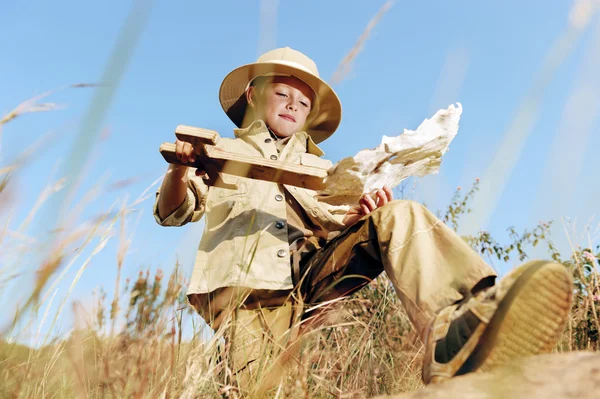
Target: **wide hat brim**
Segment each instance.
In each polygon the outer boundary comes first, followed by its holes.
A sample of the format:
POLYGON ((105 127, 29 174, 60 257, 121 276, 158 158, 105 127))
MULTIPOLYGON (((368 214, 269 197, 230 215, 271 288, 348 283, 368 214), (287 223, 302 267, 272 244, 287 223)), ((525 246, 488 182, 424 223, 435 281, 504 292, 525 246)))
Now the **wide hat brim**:
POLYGON ((274 62, 260 62, 244 65, 233 70, 224 79, 219 90, 219 97, 222 108, 236 126, 241 127, 248 104, 246 98, 245 92, 250 82, 260 76, 292 76, 298 78, 311 87, 315 94, 317 101, 315 114, 309 117, 307 132, 312 138, 315 143, 322 142, 335 132, 341 121, 342 112, 341 103, 337 95, 331 87, 324 81, 310 72, 292 65, 276 61, 274 62))

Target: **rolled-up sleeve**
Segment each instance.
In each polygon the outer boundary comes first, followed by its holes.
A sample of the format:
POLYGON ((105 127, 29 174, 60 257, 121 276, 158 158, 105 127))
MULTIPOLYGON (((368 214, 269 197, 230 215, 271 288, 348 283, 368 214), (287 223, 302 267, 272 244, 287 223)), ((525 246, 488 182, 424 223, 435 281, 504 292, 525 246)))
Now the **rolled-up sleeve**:
POLYGON ((196 222, 201 219, 205 211, 208 188, 204 183, 201 178, 195 175, 195 170, 192 167, 188 173, 187 193, 185 198, 181 205, 165 218, 161 219, 158 213, 158 204, 161 193, 160 186, 157 191, 153 208, 154 217, 157 223, 163 226, 181 226, 191 222, 196 222))
POLYGON ((344 228, 348 227, 344 225, 343 220, 351 207, 348 205, 331 205, 325 202, 318 201, 318 204, 324 212, 324 213, 330 221, 334 221, 334 225, 328 225, 328 230, 333 231, 346 229, 344 228))

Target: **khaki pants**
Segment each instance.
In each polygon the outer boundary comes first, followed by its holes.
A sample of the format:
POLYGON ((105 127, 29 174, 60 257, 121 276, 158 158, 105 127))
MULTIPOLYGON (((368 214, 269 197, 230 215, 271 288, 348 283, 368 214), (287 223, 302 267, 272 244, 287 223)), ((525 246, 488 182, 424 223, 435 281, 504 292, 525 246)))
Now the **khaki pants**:
POLYGON ((416 330, 422 337, 427 324, 441 309, 458 301, 480 281, 492 279, 497 275, 464 240, 420 204, 411 201, 395 200, 369 214, 321 247, 309 240, 294 255, 297 289, 294 296, 282 306, 253 309, 238 309, 233 318, 235 328, 230 338, 230 349, 229 354, 233 370, 244 380, 263 379, 265 368, 260 359, 269 359, 271 369, 281 368, 281 364, 275 364, 271 361, 289 347, 298 335, 298 322, 301 318, 305 323, 313 318, 312 313, 301 310, 315 305, 351 294, 385 271, 393 284, 396 292, 416 330))

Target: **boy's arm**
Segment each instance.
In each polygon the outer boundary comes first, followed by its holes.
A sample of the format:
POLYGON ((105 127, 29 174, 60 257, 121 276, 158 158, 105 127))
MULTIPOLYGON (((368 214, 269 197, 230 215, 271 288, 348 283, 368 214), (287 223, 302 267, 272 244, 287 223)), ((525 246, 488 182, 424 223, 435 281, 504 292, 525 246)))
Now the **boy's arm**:
MULTIPOLYGON (((312 216, 317 218, 319 224, 326 230, 330 232, 342 230, 346 227, 343 222, 346 215, 350 208, 350 205, 333 205, 315 198, 317 191, 310 191, 309 196, 317 201, 311 204, 319 208, 320 212, 315 209, 312 213, 310 209, 308 211, 312 216), (322 216, 317 217, 318 214, 322 216)), ((326 171, 330 169, 333 165, 331 161, 309 153, 301 154, 300 163, 302 165, 316 167, 326 171)))
POLYGON ((187 193, 187 184, 188 180, 187 175, 187 167, 172 165, 170 165, 167 170, 165 177, 160 188, 161 195, 158 197, 157 212, 159 217, 163 220, 180 206, 186 197, 187 193))
POLYGON ((154 207, 154 213, 155 219, 160 225, 167 226, 181 226, 189 222, 194 222, 200 220, 204 213, 208 188, 196 174, 195 169, 191 168, 174 165, 170 165, 161 186, 157 191, 154 207))
POLYGON ((326 215, 330 221, 325 227, 329 231, 336 231, 344 229, 346 227, 343 221, 351 207, 348 205, 333 205, 317 200, 318 205, 326 215))

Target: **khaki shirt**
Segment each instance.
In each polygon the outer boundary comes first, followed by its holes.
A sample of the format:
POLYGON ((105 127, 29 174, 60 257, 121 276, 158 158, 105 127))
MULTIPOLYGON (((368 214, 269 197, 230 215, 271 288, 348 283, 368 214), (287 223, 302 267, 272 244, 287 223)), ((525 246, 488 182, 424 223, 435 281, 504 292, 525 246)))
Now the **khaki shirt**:
MULTIPOLYGON (((292 245, 300 238, 307 238, 315 236, 315 233, 322 233, 317 227, 312 224, 306 213, 291 194, 285 189, 286 212, 288 224, 288 242, 292 245)), ((271 132, 271 137, 275 142, 276 147, 278 154, 283 150, 291 138, 292 137, 279 138, 271 132)), ((322 234, 317 234, 317 237, 324 238, 322 234)))
MULTIPOLYGON (((198 221, 205 215, 205 227, 199 246, 187 294, 205 294, 223 287, 246 287, 259 290, 289 290, 293 288, 289 249, 286 193, 291 195, 305 213, 318 236, 325 237, 330 233, 344 229, 342 221, 348 210, 348 206, 333 206, 314 199, 315 191, 292 186, 228 175, 228 181, 237 184, 237 190, 206 186, 201 178, 197 177, 194 170, 190 167, 187 196, 181 206, 163 220, 158 216, 157 206, 161 190, 157 190, 154 208, 154 215, 157 222, 164 226, 179 226, 198 221)), ((216 146, 231 152, 268 158, 275 155, 282 161, 327 169, 332 166, 331 162, 319 157, 325 154, 319 149, 306 132, 299 132, 293 135, 279 154, 269 131, 263 121, 257 120, 245 129, 234 129, 236 139, 222 138, 216 146)))

